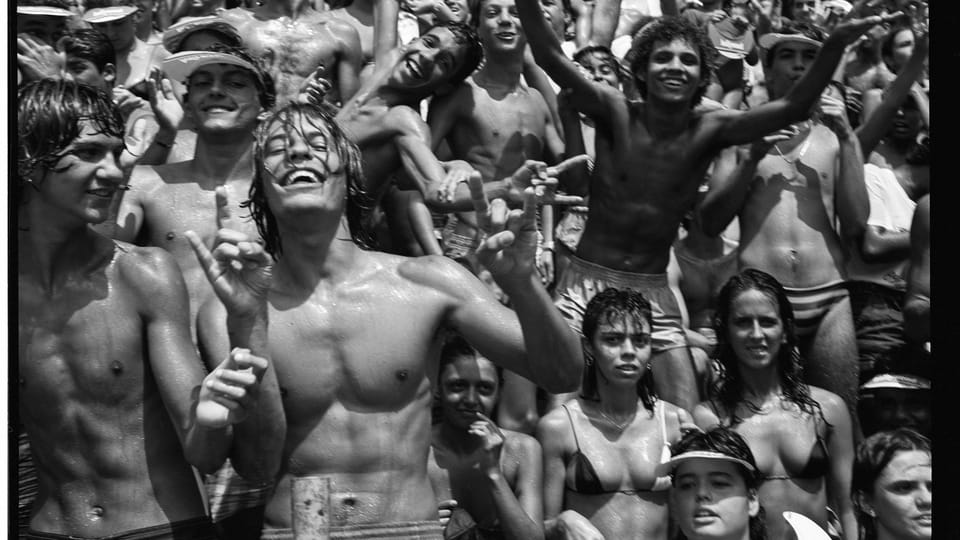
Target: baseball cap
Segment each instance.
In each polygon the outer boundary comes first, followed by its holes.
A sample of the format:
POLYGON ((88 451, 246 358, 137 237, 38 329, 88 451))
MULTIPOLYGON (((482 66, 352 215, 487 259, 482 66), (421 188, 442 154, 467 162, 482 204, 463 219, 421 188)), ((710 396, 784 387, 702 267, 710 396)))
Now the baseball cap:
POLYGON ((138 11, 139 8, 135 6, 120 5, 107 7, 90 9, 84 12, 82 17, 84 21, 94 24, 99 23, 104 23, 124 18, 138 11))
POLYGON ((656 476, 666 476, 672 474, 681 463, 694 459, 707 459, 732 462, 741 465, 749 471, 755 472, 756 468, 748 462, 719 452, 702 450, 696 450, 682 453, 672 457, 669 461, 659 464, 656 468, 656 476))
POLYGON ((226 64, 238 66, 249 70, 262 80, 261 70, 252 63, 238 56, 218 51, 183 51, 167 57, 162 64, 162 69, 171 80, 185 82, 194 71, 200 67, 210 64, 226 64))
POLYGON ((771 50, 778 44, 786 42, 792 42, 808 44, 818 47, 822 46, 822 42, 811 38, 801 33, 768 33, 761 35, 758 41, 760 46, 767 51, 771 50))
POLYGON ((884 373, 875 376, 860 387, 860 391, 867 391, 879 389, 925 390, 930 390, 931 386, 930 382, 927 378, 906 374, 901 374, 884 373))
POLYGON ((61 17, 72 17, 74 13, 66 9, 53 6, 17 6, 16 14, 21 15, 44 16, 61 17))
POLYGON ((170 26, 163 34, 163 45, 169 52, 178 52, 182 43, 191 33, 202 30, 209 30, 219 32, 236 38, 238 45, 241 39, 235 27, 221 17, 214 15, 200 17, 191 17, 183 19, 175 24, 170 26))

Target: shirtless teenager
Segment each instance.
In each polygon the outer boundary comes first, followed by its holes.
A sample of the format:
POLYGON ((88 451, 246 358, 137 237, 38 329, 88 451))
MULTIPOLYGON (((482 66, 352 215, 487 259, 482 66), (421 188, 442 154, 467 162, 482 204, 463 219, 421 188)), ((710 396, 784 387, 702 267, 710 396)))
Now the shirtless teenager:
MULTIPOLYGON (((431 388, 436 380, 440 328, 450 328, 462 334, 482 355, 555 391, 567 391, 576 385, 583 360, 574 334, 566 327, 536 275, 533 258, 536 241, 533 189, 526 191, 523 211, 508 211, 503 201, 487 203, 477 178, 472 179, 476 208, 486 219, 489 236, 479 256, 514 302, 515 312, 501 306, 478 280, 454 261, 438 256, 407 258, 361 249, 350 238, 363 236, 359 226, 363 202, 359 151, 340 129, 327 109, 292 103, 269 115, 258 130, 254 161, 258 164, 251 191, 250 207, 268 251, 276 258, 269 299, 271 361, 277 368, 287 426, 282 471, 266 511, 263 539, 290 538, 305 520, 321 519, 326 523, 310 525, 312 531, 329 528, 334 539, 339 531, 384 531, 389 538, 441 538, 436 501, 427 472, 430 432, 431 388), (325 504, 322 517, 315 512, 291 513, 310 499, 325 504)), ((211 326, 208 322, 223 320, 220 306, 210 301, 200 311, 199 326, 200 349, 214 359, 227 347, 221 324, 211 326)))
POLYGON ((160 43, 148 44, 137 37, 136 30, 140 9, 134 0, 87 0, 83 20, 90 24, 93 28, 102 32, 110 39, 117 57, 116 85, 143 99, 147 99, 147 79, 152 69, 160 66, 162 62, 169 54, 160 43))
MULTIPOLYGON (((701 207, 701 221, 707 234, 717 234, 735 215, 739 217, 741 236, 738 259, 740 268, 756 268, 771 274, 784 285, 793 306, 807 383, 825 388, 844 399, 855 422, 857 387, 857 351, 849 298, 845 284, 847 251, 859 241, 870 209, 863 177, 863 161, 859 142, 848 123, 843 98, 831 88, 821 100, 816 119, 797 124, 777 142, 766 147, 766 152, 750 152, 740 166, 746 173, 732 175, 724 181, 713 183, 701 207)), ((765 34, 760 41, 766 52, 765 69, 770 95, 775 98, 792 93, 823 65, 817 61, 838 45, 836 30, 824 42, 822 30, 810 25, 785 25, 779 33, 765 34)))
POLYGON ((444 342, 440 355, 440 366, 435 400, 440 419, 433 425, 431 454, 428 469, 442 511, 445 506, 454 505, 445 533, 446 538, 458 538, 470 529, 474 535, 463 538, 542 539, 542 461, 540 444, 532 436, 499 427, 491 419, 499 398, 502 381, 501 372, 494 363, 478 354, 461 336, 454 334, 444 342))
MULTIPOLYGON (((123 121, 105 93, 75 82, 48 79, 24 87, 18 95, 18 255, 19 415, 29 435, 41 488, 25 538, 97 538, 125 534, 141 538, 215 538, 192 466, 205 473, 215 470, 229 454, 243 474, 256 479, 271 479, 279 465, 268 442, 285 434, 283 418, 264 425, 259 417, 260 380, 277 387, 265 356, 266 326, 258 302, 245 288, 218 288, 218 295, 226 304, 230 342, 217 368, 207 376, 189 337, 186 290, 173 258, 162 249, 138 247, 101 236, 89 227, 109 219, 111 202, 125 182, 117 163, 122 146, 123 121)), ((266 258, 258 245, 243 252, 253 260, 266 258)))
POLYGON ((295 99, 308 78, 321 76, 333 85, 325 98, 332 104, 344 103, 353 96, 359 86, 358 77, 361 66, 361 45, 357 32, 351 25, 333 17, 329 13, 316 11, 307 0, 268 0, 260 6, 249 10, 240 7, 218 12, 218 15, 235 27, 244 40, 244 45, 256 56, 260 57, 275 80, 278 106, 295 99))
POLYGON ((688 22, 669 17, 648 24, 635 43, 631 63, 635 81, 645 102, 630 102, 619 90, 587 81, 564 55, 539 12, 538 5, 530 0, 517 0, 522 22, 537 61, 553 79, 572 91, 583 112, 595 119, 597 158, 591 188, 589 218, 572 264, 557 286, 558 304, 574 328, 579 327, 585 303, 599 290, 611 286, 639 288, 654 306, 654 347, 653 370, 658 395, 690 411, 697 400, 694 373, 684 337, 676 299, 668 287, 665 273, 670 250, 681 220, 694 203, 706 169, 722 148, 751 140, 805 118, 827 82, 847 43, 881 20, 879 16, 838 26, 807 75, 785 96, 747 111, 729 110, 693 111, 710 79, 709 63, 713 52, 704 33, 688 22))

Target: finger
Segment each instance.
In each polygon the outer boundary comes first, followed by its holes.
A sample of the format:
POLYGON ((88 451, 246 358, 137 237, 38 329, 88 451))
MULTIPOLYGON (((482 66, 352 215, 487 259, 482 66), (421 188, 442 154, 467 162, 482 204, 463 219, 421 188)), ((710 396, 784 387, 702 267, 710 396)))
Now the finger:
POLYGON ((469 175, 468 183, 473 207, 478 216, 487 216, 490 210, 490 205, 487 199, 483 186, 482 178, 478 172, 474 171, 469 175))
POLYGON ((216 393, 212 393, 210 399, 217 404, 221 405, 231 411, 234 411, 240 408, 239 403, 235 400, 231 398, 221 394, 216 393))
POLYGON ((195 255, 205 272, 208 278, 212 283, 218 276, 214 269, 216 262, 210 251, 203 242, 197 233, 191 230, 184 233, 184 234, 194 251, 195 255))
POLYGON ((175 97, 172 84, 168 78, 161 76, 160 82, 163 93, 165 99, 175 99, 175 97))
POLYGON ((532 225, 535 229, 537 204, 536 191, 532 188, 527 188, 523 194, 523 211, 520 224, 522 227, 532 225))
POLYGON ((230 222, 232 218, 227 192, 224 186, 218 186, 215 191, 216 203, 216 220, 217 228, 220 229, 224 228, 226 224, 230 222))
POLYGON ((487 237, 483 244, 483 249, 487 251, 495 253, 513 244, 515 240, 515 234, 511 231, 505 230, 487 237))
POLYGON ((504 200, 498 198, 491 203, 489 208, 489 230, 493 232, 498 232, 504 230, 507 220, 509 210, 504 200))
POLYGON ((546 176, 554 177, 568 170, 581 164, 586 164, 591 159, 587 154, 582 154, 567 159, 554 166, 547 168, 546 176))
POLYGON ((441 508, 453 508, 457 506, 458 506, 458 504, 457 500, 453 499, 447 499, 449 500, 444 500, 439 502, 438 505, 441 508))
POLYGON ((240 257, 239 249, 236 245, 227 243, 218 243, 212 252, 213 258, 220 263, 231 263, 238 260, 240 257))
POLYGON ((256 242, 247 240, 238 244, 238 248, 240 252, 240 257, 247 263, 254 263, 258 265, 266 265, 270 263, 270 259, 262 245, 256 242))
POLYGON ((246 390, 242 387, 228 384, 221 379, 219 375, 215 378, 211 378, 207 379, 205 386, 216 396, 230 400, 242 400, 246 395, 246 390))
POLYGON ((584 197, 568 195, 553 195, 550 200, 550 204, 556 206, 576 206, 583 205, 585 200, 584 197))
POLYGON ((232 386, 243 388, 257 384, 257 377, 250 371, 246 369, 242 370, 219 370, 218 379, 223 383, 232 386))
POLYGON ((258 380, 268 367, 269 361, 262 357, 252 354, 248 349, 240 349, 240 353, 233 355, 235 364, 238 369, 248 369, 258 380))

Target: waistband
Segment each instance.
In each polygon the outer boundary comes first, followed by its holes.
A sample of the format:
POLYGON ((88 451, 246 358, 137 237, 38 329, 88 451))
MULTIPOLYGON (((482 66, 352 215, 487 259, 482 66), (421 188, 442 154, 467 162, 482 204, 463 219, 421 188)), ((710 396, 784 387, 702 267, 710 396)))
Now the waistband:
POLYGON ((614 285, 628 286, 633 287, 659 287, 668 285, 667 273, 650 274, 631 272, 609 268, 580 258, 572 254, 569 269, 576 269, 595 278, 600 278, 610 282, 614 285))
POLYGON ((177 539, 192 540, 216 540, 214 529, 209 517, 204 516, 138 529, 116 534, 99 537, 85 537, 70 535, 65 535, 36 531, 30 528, 26 532, 24 538, 28 540, 169 540, 177 539))
MULTIPOLYGON (((325 537, 322 533, 310 535, 315 538, 328 538, 332 540, 364 539, 369 540, 443 540, 443 534, 439 521, 421 521, 417 522, 400 522, 377 524, 362 524, 342 526, 330 526, 329 535, 325 537)), ((264 529, 261 536, 261 540, 295 540, 292 528, 279 528, 277 529, 264 529)))

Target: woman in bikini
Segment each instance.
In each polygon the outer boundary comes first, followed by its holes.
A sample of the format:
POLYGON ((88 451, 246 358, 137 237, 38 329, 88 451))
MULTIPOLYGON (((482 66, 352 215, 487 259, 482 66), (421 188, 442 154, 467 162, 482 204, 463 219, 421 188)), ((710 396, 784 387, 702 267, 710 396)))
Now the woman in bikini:
POLYGON ((668 527, 667 497, 671 478, 655 474, 656 465, 670 460, 670 444, 680 439, 682 426, 693 421, 687 412, 656 397, 651 378, 651 310, 649 302, 638 292, 631 290, 606 289, 588 303, 583 321, 585 364, 582 388, 578 397, 553 410, 541 419, 536 433, 543 449, 545 530, 547 538, 589 538, 666 540, 668 527))
POLYGON ((785 510, 805 515, 826 530, 831 526, 828 506, 836 512, 840 523, 833 530, 845 540, 857 540, 857 524, 850 493, 853 458, 853 441, 850 416, 842 399, 830 392, 804 383, 797 350, 793 311, 782 286, 771 275, 749 268, 732 277, 720 292, 714 326, 718 342, 716 355, 724 371, 711 390, 709 401, 697 405, 693 414, 696 424, 704 429, 718 425, 728 426, 742 435, 750 446, 763 479, 758 495, 766 510, 766 526, 771 538, 785 538, 790 527, 782 515, 785 510))

